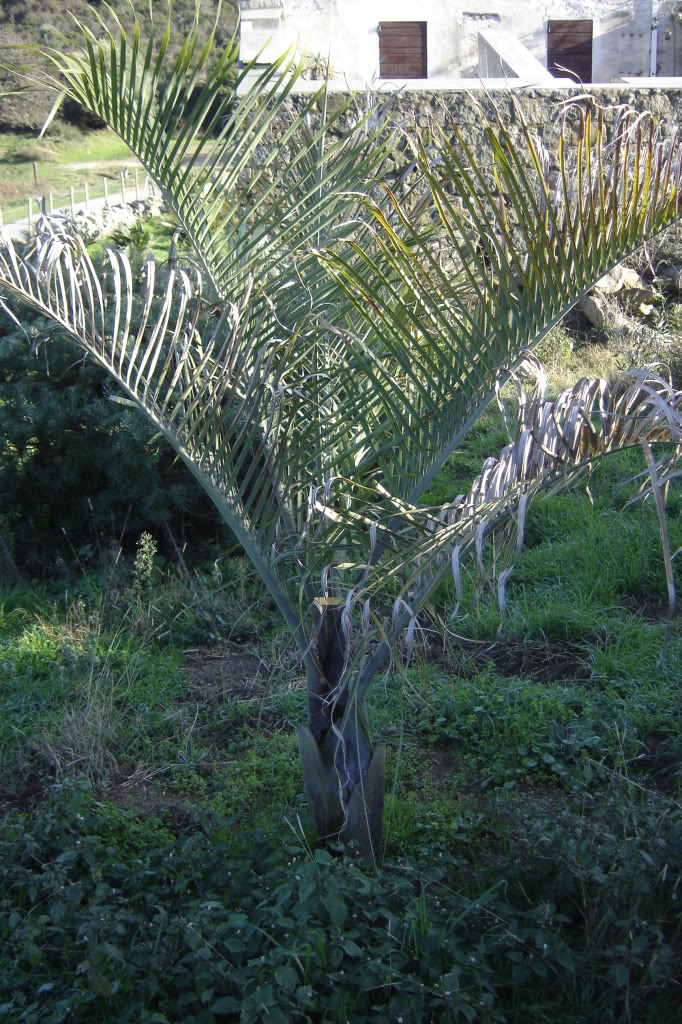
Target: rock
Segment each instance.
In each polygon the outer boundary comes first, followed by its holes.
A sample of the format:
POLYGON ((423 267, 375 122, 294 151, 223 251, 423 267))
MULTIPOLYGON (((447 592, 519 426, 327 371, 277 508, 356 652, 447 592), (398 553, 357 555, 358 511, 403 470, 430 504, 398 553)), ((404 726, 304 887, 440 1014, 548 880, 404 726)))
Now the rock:
POLYGON ((593 291, 606 295, 614 294, 621 290, 623 286, 624 276, 624 267, 618 266, 598 280, 595 285, 593 291))
POLYGON ((622 288, 627 289, 647 290, 645 281, 641 277, 637 271, 631 268, 621 267, 623 277, 622 284, 622 288))
POLYGON ((673 290, 682 291, 682 265, 677 264, 664 268, 657 272, 659 278, 666 282, 673 290))
POLYGON ((624 304, 631 306, 646 304, 651 304, 661 297, 655 291, 645 286, 625 289, 619 295, 619 299, 622 299, 624 304))
POLYGON ((656 297, 656 293, 646 286, 646 283, 635 270, 619 265, 599 280, 590 293, 577 303, 577 308, 583 313, 594 327, 604 328, 608 317, 608 296, 615 297, 630 308, 648 306, 656 297))
POLYGON ((604 295, 616 294, 624 289, 646 289, 645 283, 636 270, 619 265, 600 279, 594 286, 594 290, 604 295))
POLYGON ((596 292, 585 296, 577 303, 577 307, 587 318, 594 327, 602 328, 606 322, 607 310, 607 302, 603 294, 596 292))

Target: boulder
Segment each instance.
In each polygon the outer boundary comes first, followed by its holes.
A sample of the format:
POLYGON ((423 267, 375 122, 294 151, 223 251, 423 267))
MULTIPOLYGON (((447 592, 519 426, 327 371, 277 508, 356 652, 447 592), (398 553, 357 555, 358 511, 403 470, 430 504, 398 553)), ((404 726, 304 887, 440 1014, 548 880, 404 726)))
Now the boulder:
POLYGON ((615 294, 625 289, 645 289, 647 286, 636 270, 619 265, 605 275, 595 284, 594 289, 604 295, 615 294))
POLYGON ((607 301, 602 293, 594 291, 592 293, 585 296, 577 303, 577 307, 586 317, 594 327, 601 328, 605 325, 607 314, 607 301))
POLYGON ((658 271, 658 277, 664 281, 672 290, 682 292, 682 264, 676 264, 664 268, 658 271))
POLYGON ((579 301, 577 307, 587 318, 594 327, 603 328, 607 322, 609 297, 614 297, 623 305, 630 309, 637 308, 644 316, 651 312, 649 304, 656 300, 656 292, 649 288, 636 270, 619 265, 599 280, 589 294, 579 301))
POLYGON ((636 270, 626 267, 622 267, 623 279, 622 288, 629 290, 643 290, 648 291, 646 283, 636 270))
POLYGON ((645 286, 644 287, 630 288, 622 291, 619 296, 628 307, 637 306, 643 304, 649 304, 655 301, 661 297, 652 289, 645 286))
POLYGON ((622 289, 624 278, 624 268, 621 266, 617 266, 596 282, 593 291, 605 295, 615 294, 622 289))

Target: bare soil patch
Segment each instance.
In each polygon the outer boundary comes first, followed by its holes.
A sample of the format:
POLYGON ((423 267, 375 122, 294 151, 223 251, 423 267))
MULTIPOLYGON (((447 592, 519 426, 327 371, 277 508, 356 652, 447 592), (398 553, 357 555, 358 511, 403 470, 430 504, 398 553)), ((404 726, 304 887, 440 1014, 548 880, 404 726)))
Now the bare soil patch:
POLYGON ((231 698, 245 699, 262 692, 264 680, 269 676, 269 669, 260 657, 254 655, 215 651, 196 650, 187 653, 188 659, 182 670, 189 676, 191 699, 199 703, 210 703, 221 702, 231 698))
POLYGON ((158 817, 168 820, 176 829, 181 829, 193 822, 194 814, 191 801, 179 794, 140 778, 134 776, 124 782, 116 783, 107 788, 105 798, 123 810, 132 810, 146 817, 158 817))
POLYGON ((461 647, 462 659, 458 672, 461 677, 468 678, 478 674, 491 663, 500 676, 530 678, 542 684, 562 680, 585 680, 590 678, 590 670, 585 661, 585 650, 577 645, 553 643, 549 646, 539 646, 502 640, 482 647, 461 647))

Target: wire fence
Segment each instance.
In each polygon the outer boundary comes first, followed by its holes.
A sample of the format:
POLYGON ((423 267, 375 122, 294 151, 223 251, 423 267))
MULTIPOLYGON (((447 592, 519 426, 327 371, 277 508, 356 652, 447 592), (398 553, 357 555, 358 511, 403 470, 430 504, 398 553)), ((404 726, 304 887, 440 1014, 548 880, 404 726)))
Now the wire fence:
POLYGON ((49 215, 60 213, 73 215, 83 211, 88 211, 95 205, 108 207, 129 204, 133 202, 148 198, 152 195, 152 187, 148 174, 142 179, 138 168, 134 168, 132 172, 120 171, 117 180, 105 175, 101 177, 102 185, 94 185, 86 180, 70 186, 68 192, 46 191, 42 192, 37 188, 35 194, 27 196, 22 202, 8 206, 4 211, 0 206, 0 227, 14 225, 18 228, 31 230, 34 221, 42 213, 49 215))

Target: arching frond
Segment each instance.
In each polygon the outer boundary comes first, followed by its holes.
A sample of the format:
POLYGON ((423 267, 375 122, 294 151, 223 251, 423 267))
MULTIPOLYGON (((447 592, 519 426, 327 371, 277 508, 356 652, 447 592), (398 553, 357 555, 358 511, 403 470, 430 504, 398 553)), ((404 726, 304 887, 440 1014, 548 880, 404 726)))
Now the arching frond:
MULTIPOLYGON (((545 398, 545 375, 538 365, 537 384, 529 401, 521 394, 516 427, 501 455, 486 460, 468 492, 439 507, 427 508, 398 501, 378 492, 374 502, 374 538, 379 522, 385 527, 383 559, 377 567, 373 565, 371 544, 367 561, 367 523, 359 524, 357 516, 344 523, 344 536, 355 535, 355 546, 347 542, 347 549, 355 552, 354 568, 364 572, 347 597, 345 608, 349 619, 355 609, 362 609, 365 617, 374 597, 393 600, 392 640, 383 641, 363 671, 352 678, 354 696, 361 699, 374 674, 387 658, 396 639, 407 629, 408 653, 413 641, 417 617, 446 579, 453 578, 458 610, 462 594, 462 572, 466 556, 475 558, 480 581, 495 584, 502 617, 506 606, 505 587, 524 542, 526 516, 530 503, 538 494, 559 492, 588 474, 603 457, 629 447, 642 446, 647 454, 654 494, 666 483, 679 477, 678 465, 682 440, 682 394, 655 368, 628 372, 612 386, 604 379, 582 378, 552 401, 545 398), (667 443, 667 451, 657 465, 650 455, 650 444, 667 443), (492 536, 495 541, 493 562, 485 558, 485 545, 492 536)), ((674 608, 675 595, 664 521, 659 508, 671 613, 674 608)), ((328 517, 327 509, 319 504, 317 513, 323 521, 328 517)), ((329 524, 331 531, 339 528, 338 513, 329 524)), ((339 494, 336 509, 344 505, 339 494)))
POLYGON ((608 131, 602 109, 595 116, 581 105, 564 116, 557 129, 555 152, 551 153, 530 132, 517 105, 518 132, 483 118, 482 136, 491 158, 487 162, 454 125, 435 130, 430 146, 423 134, 417 146, 417 162, 428 184, 428 196, 411 209, 389 191, 387 204, 367 203, 368 213, 375 225, 375 249, 362 244, 327 248, 319 255, 366 323, 365 332, 348 338, 363 382, 351 423, 366 422, 366 437, 355 446, 356 466, 350 465, 344 451, 330 469, 359 481, 378 475, 390 493, 415 503, 493 396, 501 365, 511 370, 522 351, 533 348, 607 270, 675 219, 679 210, 682 154, 676 131, 623 107, 608 131), (463 274, 469 288, 460 288, 463 274))
POLYGON ((226 303, 219 313, 202 303, 200 275, 181 270, 159 271, 152 256, 145 263, 143 288, 135 291, 131 266, 125 252, 106 250, 106 273, 99 275, 82 241, 48 232, 22 255, 9 240, 0 249, 0 285, 3 291, 27 302, 64 330, 84 352, 105 368, 130 401, 140 408, 166 437, 214 501, 277 600, 290 626, 306 649, 300 626, 269 556, 288 504, 282 465, 288 440, 298 415, 300 397, 295 388, 299 371, 290 336, 261 343, 257 330, 244 331, 250 315, 248 289, 238 305, 226 303))
MULTIPOLYGON (((153 29, 144 44, 137 18, 130 39, 112 9, 105 4, 110 18, 99 17, 103 42, 89 26, 75 21, 83 37, 83 50, 69 55, 51 47, 40 50, 53 69, 46 79, 110 125, 138 157, 177 216, 217 296, 233 300, 247 285, 250 271, 257 266, 260 279, 288 272, 293 254, 313 239, 320 243, 348 213, 347 190, 375 172, 387 147, 377 139, 378 118, 354 116, 352 131, 347 122, 356 109, 347 103, 319 118, 316 112, 324 103, 326 82, 313 94, 293 104, 291 94, 302 69, 288 53, 263 68, 239 67, 236 36, 222 53, 215 53, 215 25, 201 51, 198 46, 200 9, 198 2, 194 24, 173 62, 166 59, 172 32, 172 6, 160 34, 153 29), (331 138, 330 127, 343 121, 345 130, 331 138)), ((292 296, 290 273, 288 299, 292 296)))

